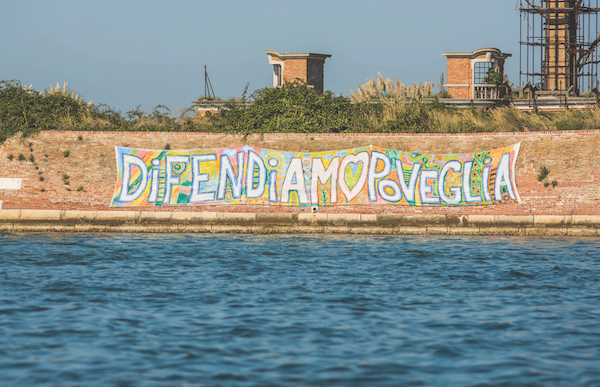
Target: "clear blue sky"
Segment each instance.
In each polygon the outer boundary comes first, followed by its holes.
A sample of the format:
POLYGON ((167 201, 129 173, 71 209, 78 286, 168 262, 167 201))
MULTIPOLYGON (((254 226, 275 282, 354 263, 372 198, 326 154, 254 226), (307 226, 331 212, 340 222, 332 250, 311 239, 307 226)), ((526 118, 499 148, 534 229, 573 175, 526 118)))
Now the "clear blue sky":
POLYGON ((327 0, 284 1, 184 0, 159 1, 155 0, 0 0, 0 79, 15 79, 40 91, 56 84, 65 82, 86 100, 109 105, 125 113, 139 105, 147 112, 159 104, 167 105, 175 114, 178 107, 186 108, 204 92, 204 65, 208 66, 209 75, 216 94, 223 98, 238 97, 248 82, 250 91, 272 85, 272 68, 268 63, 266 49, 282 52, 308 52, 332 54, 325 64, 325 88, 346 96, 379 71, 385 77, 401 79, 405 84, 430 80, 438 85, 441 73, 446 71, 446 58, 439 53, 447 51, 470 51, 482 47, 495 47, 514 55, 507 60, 506 72, 513 83, 518 84, 519 60, 519 14, 516 0, 391 0, 387 1, 327 0))

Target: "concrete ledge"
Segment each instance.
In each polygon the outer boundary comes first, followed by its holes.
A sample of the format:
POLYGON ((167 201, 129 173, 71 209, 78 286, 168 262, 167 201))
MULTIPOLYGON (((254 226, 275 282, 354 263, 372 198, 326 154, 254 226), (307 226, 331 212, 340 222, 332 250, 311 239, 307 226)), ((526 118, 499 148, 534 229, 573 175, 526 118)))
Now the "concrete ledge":
POLYGON ((548 227, 557 227, 561 228, 571 224, 571 216, 564 216, 542 215, 534 215, 534 227, 541 227, 539 226, 548 227))
POLYGON ((496 215, 496 226, 503 227, 512 227, 516 226, 521 227, 533 227, 535 223, 534 216, 530 215, 520 216, 496 215))
POLYGON ((40 222, 53 221, 61 221, 61 210, 21 210, 19 219, 22 221, 36 221, 40 222))
POLYGON ((217 222, 217 213, 215 212, 193 212, 191 213, 190 214, 190 222, 196 224, 210 225, 218 223, 217 222))
POLYGON ((97 211, 83 211, 74 210, 70 211, 62 211, 62 219, 66 221, 79 222, 81 223, 86 222, 92 222, 96 220, 97 215, 97 211))
POLYGON ((171 218, 170 218, 172 223, 189 223, 191 220, 191 213, 189 212, 174 212, 172 213, 171 214, 171 218))
POLYGON ((327 224, 327 220, 328 214, 318 213, 299 213, 298 216, 298 223, 302 225, 303 224, 318 225, 325 225, 327 224))
POLYGON ((378 215, 374 214, 360 214, 360 223, 364 225, 373 225, 377 223, 377 219, 378 215))
POLYGON ((468 217, 465 215, 446 215, 446 225, 451 226, 463 226, 468 225, 468 217))
POLYGON ((360 225, 360 214, 327 214, 327 225, 339 226, 360 225))
POLYGON ((492 227, 497 225, 497 221, 496 216, 492 215, 471 215, 467 216, 468 221, 468 225, 472 227, 492 227))
POLYGON ((481 235, 480 229, 479 228, 469 227, 449 227, 448 232, 449 235, 481 235))
POLYGON ((572 215, 571 218, 571 222, 572 226, 577 226, 594 227, 599 227, 600 225, 600 216, 596 215, 572 215))
POLYGON ((594 228, 580 227, 573 227, 567 229, 567 235, 572 236, 590 237, 594 237, 599 235, 598 230, 594 228))
POLYGON ((256 220, 256 213, 235 213, 226 212, 222 213, 217 213, 217 224, 237 225, 246 226, 250 225, 254 225, 256 220))
POLYGON ((97 222, 127 222, 132 223, 137 221, 140 216, 140 212, 136 211, 97 211, 96 218, 97 222))
POLYGON ((449 227, 439 226, 436 226, 432 227, 427 227, 426 232, 427 230, 427 234, 438 235, 445 235, 449 234, 449 227))
POLYGON ((580 215, 538 215, 534 216, 486 215, 361 214, 293 213, 253 213, 118 211, 40 210, 12 210, 0 210, 0 232, 150 232, 173 233, 181 232, 202 233, 255 233, 259 234, 284 233, 328 233, 402 235, 495 235, 600 237, 600 216, 580 215))
POLYGON ((14 227, 12 223, 0 223, 0 233, 3 232, 12 232, 14 229, 14 227))
POLYGON ((532 228, 528 228, 524 231, 526 236, 568 236, 568 228, 548 227, 534 227, 532 228))
POLYGON ((427 233, 427 229, 428 228, 424 227, 423 227, 401 226, 403 227, 397 227, 390 229, 390 234, 395 235, 426 235, 427 233))
POLYGON ((16 209, 18 210, 0 210, 0 222, 4 221, 13 220, 19 220, 20 218, 20 214, 21 210, 16 209))
POLYGON ((298 223, 298 214, 288 213, 256 213, 256 224, 261 225, 292 225, 298 223))
POLYGON ((172 212, 141 212, 139 219, 140 223, 171 223, 172 216, 172 212))
POLYGON ((526 235, 525 232, 526 229, 517 227, 483 227, 479 229, 479 235, 485 235, 508 236, 522 236, 526 235))

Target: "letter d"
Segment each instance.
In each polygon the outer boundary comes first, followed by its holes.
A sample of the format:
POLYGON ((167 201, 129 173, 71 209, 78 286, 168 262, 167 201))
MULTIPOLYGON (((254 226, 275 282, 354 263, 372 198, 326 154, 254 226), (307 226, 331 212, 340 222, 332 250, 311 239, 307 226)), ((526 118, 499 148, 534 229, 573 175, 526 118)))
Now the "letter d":
POLYGON ((121 191, 119 201, 124 202, 134 201, 141 196, 145 189, 148 181, 148 168, 145 162, 137 156, 124 154, 123 157, 123 174, 121 191), (137 187, 130 193, 130 186, 131 170, 134 165, 140 169, 140 181, 137 187))

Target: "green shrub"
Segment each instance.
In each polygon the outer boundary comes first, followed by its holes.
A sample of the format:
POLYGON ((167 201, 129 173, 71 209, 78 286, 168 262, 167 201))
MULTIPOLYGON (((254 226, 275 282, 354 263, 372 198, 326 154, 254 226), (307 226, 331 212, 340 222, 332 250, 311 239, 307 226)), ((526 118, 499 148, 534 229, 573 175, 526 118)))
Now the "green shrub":
POLYGON ((3 128, 20 130, 26 135, 44 129, 55 129, 58 123, 69 121, 76 124, 82 121, 85 114, 90 112, 90 105, 84 103, 81 98, 72 93, 62 92, 48 93, 44 92, 40 93, 30 88, 23 87, 19 81, 5 81, 0 81, 0 123, 3 128))
POLYGON ((387 131, 392 132, 423 133, 429 131, 429 119, 431 107, 420 103, 410 103, 405 105, 404 109, 398 109, 393 120, 387 121, 387 131))
MULTIPOLYGON (((248 106, 238 103, 228 103, 216 114, 211 114, 210 119, 216 130, 224 132, 232 132, 244 134, 270 132, 307 133, 330 132, 341 132, 348 131, 352 122, 352 108, 350 102, 344 97, 336 96, 330 91, 320 93, 305 84, 297 83, 286 83, 280 88, 265 88, 257 90, 249 97, 255 102, 248 106)), ((242 102, 246 102, 246 90, 242 96, 242 102)))
MULTIPOLYGON (((538 181, 540 182, 545 179, 548 175, 549 174, 549 170, 544 166, 540 167, 537 177, 538 181)), ((547 186, 546 184, 545 186, 547 186)))

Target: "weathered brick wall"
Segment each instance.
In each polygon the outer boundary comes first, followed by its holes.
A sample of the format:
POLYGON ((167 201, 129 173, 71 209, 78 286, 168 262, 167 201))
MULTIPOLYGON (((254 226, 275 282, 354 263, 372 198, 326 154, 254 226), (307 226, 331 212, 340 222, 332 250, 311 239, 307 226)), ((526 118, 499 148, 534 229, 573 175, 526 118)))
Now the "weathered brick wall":
POLYGON ((469 87, 447 87, 448 92, 452 98, 461 99, 467 99, 471 98, 471 88, 469 87))
POLYGON ((293 82, 297 79, 299 79, 306 83, 307 79, 307 59, 287 59, 284 61, 283 76, 283 82, 293 82))
POLYGON ((308 83, 313 85, 315 89, 321 93, 323 93, 324 89, 324 60, 308 59, 307 62, 308 80, 307 78, 308 83), (312 74, 310 74, 310 69, 313 64, 316 65, 319 70, 318 73, 319 79, 311 79, 312 74))
MULTIPOLYGON (((447 79, 446 84, 451 85, 472 85, 473 81, 473 71, 470 58, 448 58, 447 63, 447 79)), ((458 98, 469 99, 474 97, 473 95, 471 86, 467 87, 450 87, 446 87, 452 98, 458 98)), ((504 74, 504 59, 500 59, 498 62, 498 71, 502 74, 504 74)), ((499 91, 499 99, 507 93, 505 89, 501 88, 499 91)), ((487 55, 483 54, 473 58, 476 59, 484 59, 487 55)))
MULTIPOLYGON (((355 206, 321 207, 318 211, 328 213, 373 213, 475 215, 600 215, 600 130, 582 131, 476 134, 455 135, 433 134, 426 135, 406 134, 272 134, 247 136, 198 133, 104 132, 81 132, 45 131, 30 139, 11 138, 0 146, 0 178, 24 178, 22 190, 0 190, 0 200, 4 209, 59 209, 108 210, 116 179, 115 145, 141 148, 164 149, 167 144, 173 149, 190 149, 224 147, 246 143, 265 148, 293 151, 311 151, 344 149, 368 145, 425 153, 467 153, 510 145, 522 141, 521 149, 516 166, 516 181, 523 204, 470 207, 434 207, 380 206, 355 206), (542 165, 550 170, 548 181, 557 180, 558 184, 555 188, 543 186, 537 179, 537 172, 542 165), (19 153, 28 159, 32 155, 35 162, 17 160, 19 153), (10 153, 15 157, 11 162, 7 157, 10 153), (69 150, 68 158, 63 154, 69 150)), ((133 208, 140 211, 287 212, 310 212, 308 207, 196 206, 161 208, 133 208)))
MULTIPOLYGON (((471 60, 468 58, 448 58, 447 63, 447 79, 446 83, 450 85, 471 85, 472 74, 471 73, 471 60)), ((454 98, 472 98, 470 87, 448 87, 449 94, 454 98)))

